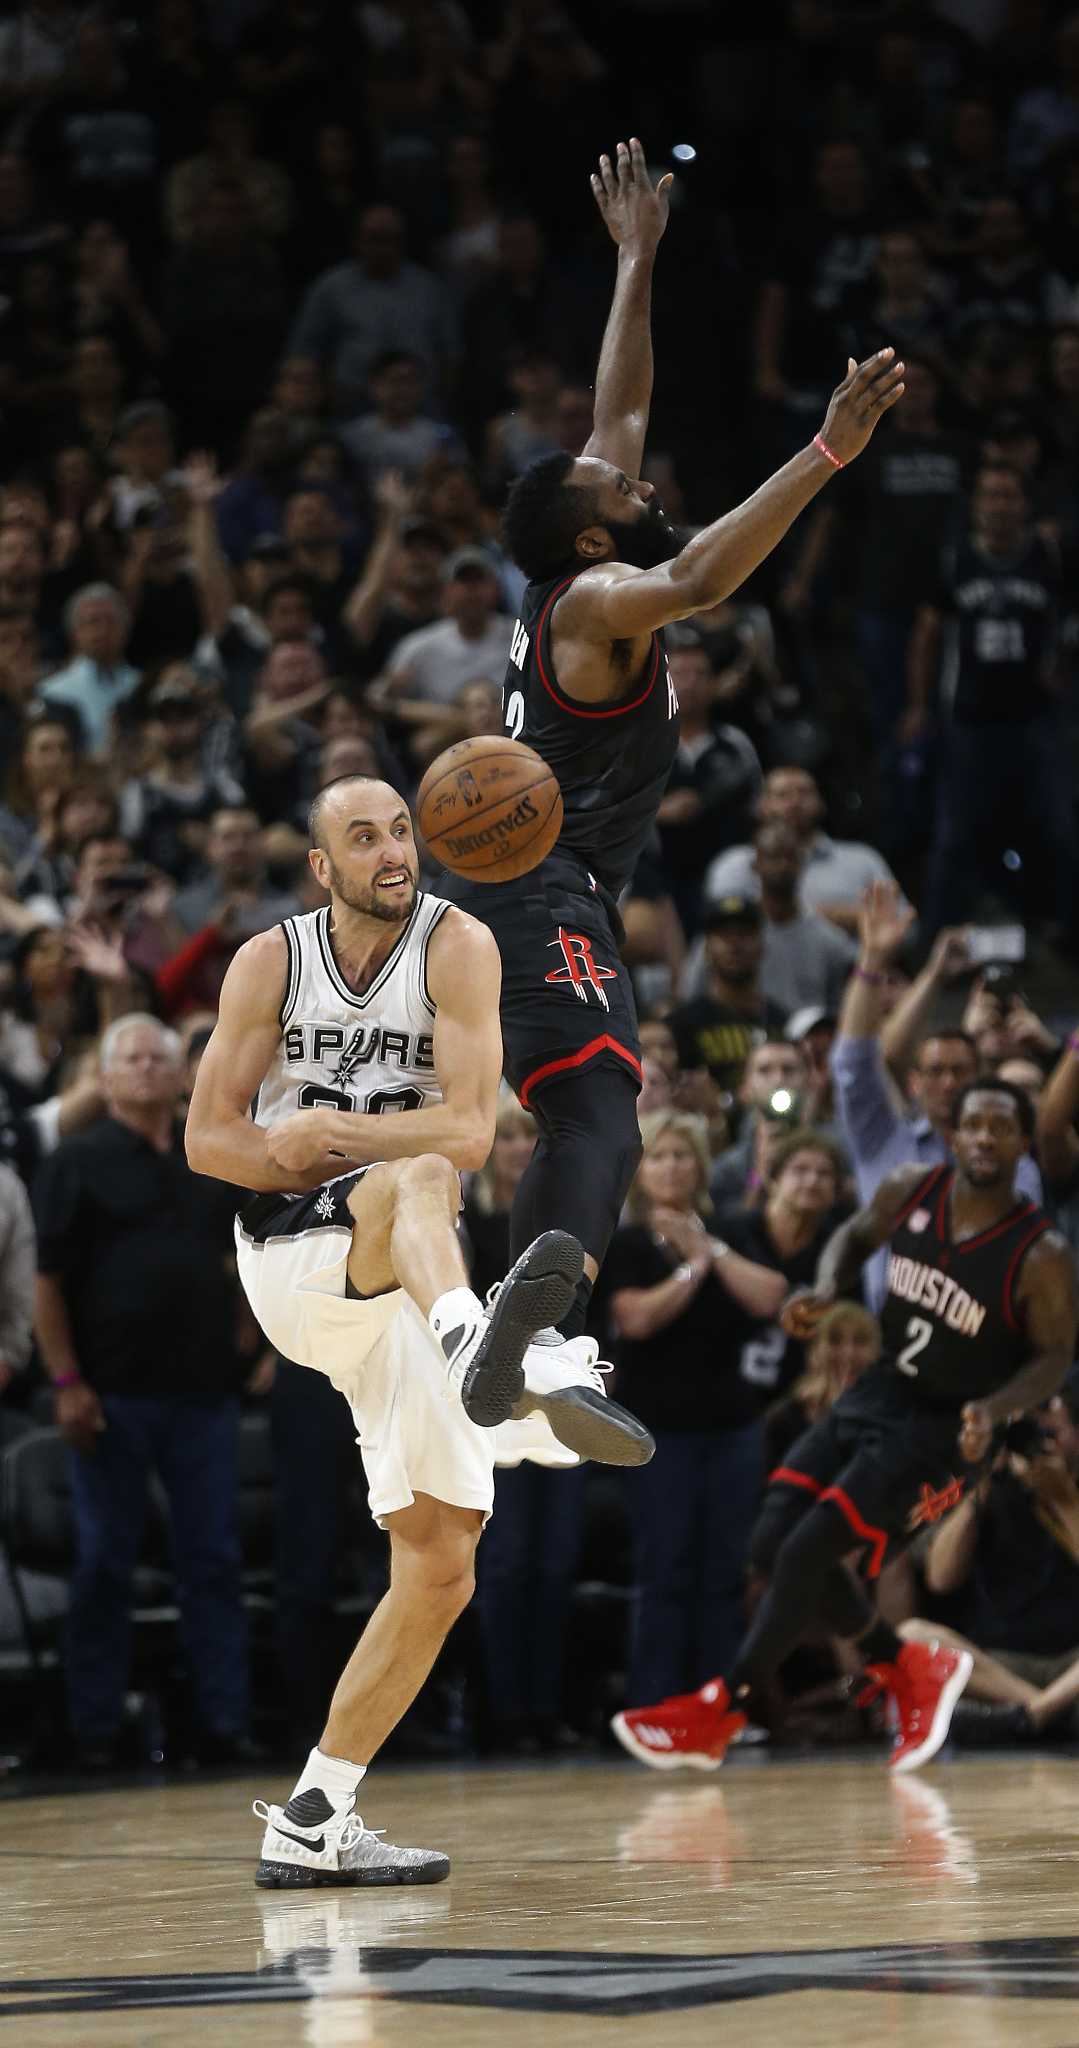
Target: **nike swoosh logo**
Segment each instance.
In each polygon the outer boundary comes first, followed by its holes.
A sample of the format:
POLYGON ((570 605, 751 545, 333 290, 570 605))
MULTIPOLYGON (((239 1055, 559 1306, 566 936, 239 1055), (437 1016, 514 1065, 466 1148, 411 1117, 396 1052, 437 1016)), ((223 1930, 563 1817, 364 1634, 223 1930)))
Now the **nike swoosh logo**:
POLYGON ((325 1848, 325 1836, 319 1837, 317 1841, 313 1841, 306 1837, 281 1828, 277 1826, 274 1830, 288 1839, 292 1840, 315 1854, 321 1854, 325 1848))

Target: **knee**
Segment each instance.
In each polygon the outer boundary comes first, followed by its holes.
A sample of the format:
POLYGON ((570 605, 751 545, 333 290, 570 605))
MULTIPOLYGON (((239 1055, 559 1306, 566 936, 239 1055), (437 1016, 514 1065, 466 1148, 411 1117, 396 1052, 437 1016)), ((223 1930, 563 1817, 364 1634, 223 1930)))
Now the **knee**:
POLYGON ((394 1196, 395 1214, 417 1198, 433 1198, 444 1201, 448 1213, 455 1217, 460 1206, 460 1182, 457 1170, 446 1157, 433 1153, 400 1162, 395 1179, 394 1196))
POLYGON ((397 1585, 407 1592, 411 1601, 438 1615, 448 1626, 468 1607, 475 1593, 475 1541, 467 1537, 457 1537, 395 1554, 392 1561, 392 1576, 397 1585))

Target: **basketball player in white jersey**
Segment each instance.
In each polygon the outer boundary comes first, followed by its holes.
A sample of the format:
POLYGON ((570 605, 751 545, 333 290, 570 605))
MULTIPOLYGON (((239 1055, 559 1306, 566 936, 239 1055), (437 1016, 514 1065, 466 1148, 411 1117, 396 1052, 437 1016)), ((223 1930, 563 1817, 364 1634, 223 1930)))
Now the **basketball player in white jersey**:
POLYGON ((637 1420, 605 1399, 593 1348, 532 1346, 529 1339, 568 1309, 583 1266, 581 1246, 564 1232, 545 1232, 519 1259, 487 1312, 470 1289, 456 1233, 460 1170, 482 1166, 492 1143, 502 1062, 498 947, 484 926, 442 900, 418 893, 418 857, 406 804, 386 783, 348 776, 324 789, 312 809, 310 862, 331 903, 255 937, 239 950, 224 980, 218 1024, 201 1065, 187 1124, 187 1157, 195 1169, 256 1191, 236 1218, 239 1277, 269 1342, 289 1359, 325 1372, 349 1400, 359 1433, 373 1516, 390 1533, 391 1584, 339 1680, 325 1729, 285 1807, 255 1807, 267 1824, 256 1881, 267 1887, 438 1881, 450 1867, 441 1853, 384 1845, 352 1812, 365 1769, 422 1685, 452 1624, 472 1595, 475 1545, 493 1504, 495 1463, 576 1464, 581 1455, 639 1464, 653 1447, 637 1420))

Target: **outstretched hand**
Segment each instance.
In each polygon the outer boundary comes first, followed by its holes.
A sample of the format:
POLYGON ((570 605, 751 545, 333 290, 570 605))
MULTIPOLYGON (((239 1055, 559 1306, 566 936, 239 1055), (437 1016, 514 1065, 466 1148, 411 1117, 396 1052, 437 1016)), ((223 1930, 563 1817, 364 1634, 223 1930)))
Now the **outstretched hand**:
POLYGON ((654 252, 667 226, 673 173, 665 174, 654 189, 649 175, 643 145, 635 136, 628 144, 618 142, 615 165, 606 155, 600 155, 598 172, 591 175, 591 186, 600 213, 613 241, 618 245, 643 253, 654 252))
POLYGON ((895 360, 895 351, 890 346, 859 364, 848 358, 848 374, 833 394, 821 433, 824 442, 841 463, 848 463, 863 451, 879 421, 903 394, 905 364, 895 360))

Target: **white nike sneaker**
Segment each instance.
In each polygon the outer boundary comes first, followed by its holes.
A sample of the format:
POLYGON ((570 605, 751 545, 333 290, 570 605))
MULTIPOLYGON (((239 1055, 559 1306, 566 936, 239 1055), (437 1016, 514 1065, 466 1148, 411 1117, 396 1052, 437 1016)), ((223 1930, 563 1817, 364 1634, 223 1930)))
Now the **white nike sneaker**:
POLYGON ((490 1294, 488 1312, 481 1322, 439 1336, 446 1359, 448 1390, 458 1392, 468 1418, 482 1428, 493 1428, 507 1420, 525 1389, 523 1359, 534 1333, 567 1313, 583 1270, 583 1252, 579 1242, 565 1231, 542 1232, 518 1259, 503 1282, 490 1294))
POLYGON ((524 1355, 525 1388, 511 1412, 516 1422, 537 1413, 543 1416, 557 1440, 583 1459, 624 1467, 637 1467, 649 1462, 655 1451, 655 1440, 645 1426, 623 1406, 608 1398, 603 1377, 613 1369, 609 1363, 599 1363, 599 1345, 586 1335, 565 1341, 556 1330, 541 1330, 524 1355))
POLYGON ((354 1800, 342 1809, 333 1809, 324 1791, 315 1788, 292 1796, 285 1807, 255 1801, 252 1810, 266 1825, 254 1882, 265 1889, 432 1884, 448 1877, 451 1863, 443 1853, 425 1849, 397 1847, 382 1841, 382 1831, 369 1830, 353 1811, 354 1800))

